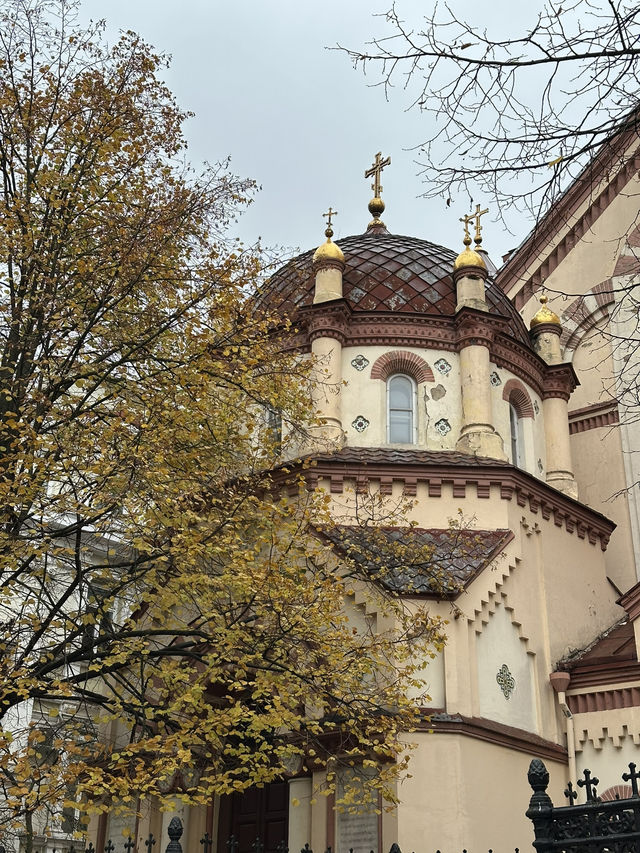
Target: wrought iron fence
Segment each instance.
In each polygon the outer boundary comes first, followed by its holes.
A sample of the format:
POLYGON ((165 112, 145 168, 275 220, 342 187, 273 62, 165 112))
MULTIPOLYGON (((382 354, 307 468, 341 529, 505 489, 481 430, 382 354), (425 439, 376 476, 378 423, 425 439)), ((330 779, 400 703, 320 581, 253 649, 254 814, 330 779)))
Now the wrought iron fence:
MULTIPOLYGON (((173 817, 168 828, 169 842, 164 853, 183 853, 181 838, 184 832, 182 821, 177 817, 173 817)), ((250 846, 252 853, 290 853, 286 842, 281 841, 274 846, 267 847, 264 842, 258 836, 250 846)), ((233 835, 222 845, 228 853, 242 853, 238 839, 233 835)), ((206 833, 200 840, 200 853, 213 853, 214 840, 206 833)), ((58 853, 103 853, 94 848, 93 844, 89 844, 87 848, 77 848, 71 847, 58 853)), ((133 853, 136 847, 136 841, 130 836, 121 842, 119 846, 126 853, 133 853)), ((152 853, 157 842, 152 833, 144 840, 145 853, 152 853)), ((122 853, 109 838, 104 848, 104 853, 122 853)), ((374 850, 356 850, 350 847, 347 853, 382 853, 374 850)), ((388 853, 403 853, 397 843, 392 843, 388 853)), ((299 853, 315 853, 307 842, 299 853)), ((461 853, 485 853, 484 851, 462 849, 461 853)), ((339 853, 330 846, 325 849, 322 853, 339 853)), ((515 848, 513 853, 520 853, 519 848, 515 848)), ((490 847, 487 853, 495 853, 490 847)), ((434 853, 442 853, 439 849, 434 853)))
POLYGON ((640 853, 640 798, 638 790, 638 780, 640 776, 634 763, 629 764, 629 773, 622 773, 622 780, 631 786, 631 797, 603 801, 597 796, 598 779, 592 776, 589 770, 584 770, 584 778, 578 781, 577 785, 585 790, 586 802, 579 805, 575 804, 578 795, 569 782, 564 793, 570 805, 555 807, 546 791, 549 781, 549 774, 543 762, 536 758, 530 764, 528 778, 533 791, 527 815, 533 823, 535 839, 533 845, 538 853, 640 853))

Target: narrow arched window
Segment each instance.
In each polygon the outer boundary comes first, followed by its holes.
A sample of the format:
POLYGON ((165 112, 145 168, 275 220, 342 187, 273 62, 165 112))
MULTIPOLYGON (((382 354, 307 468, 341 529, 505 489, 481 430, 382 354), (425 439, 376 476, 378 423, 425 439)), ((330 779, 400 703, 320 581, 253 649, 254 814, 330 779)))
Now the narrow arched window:
POLYGON ((387 411, 388 415, 387 434, 389 443, 415 443, 415 396, 415 383, 409 376, 397 374, 389 378, 387 385, 387 411))
POLYGON ((522 428, 520 418, 517 410, 513 403, 509 402, 511 448, 511 460, 513 465, 517 467, 523 467, 523 455, 522 428))

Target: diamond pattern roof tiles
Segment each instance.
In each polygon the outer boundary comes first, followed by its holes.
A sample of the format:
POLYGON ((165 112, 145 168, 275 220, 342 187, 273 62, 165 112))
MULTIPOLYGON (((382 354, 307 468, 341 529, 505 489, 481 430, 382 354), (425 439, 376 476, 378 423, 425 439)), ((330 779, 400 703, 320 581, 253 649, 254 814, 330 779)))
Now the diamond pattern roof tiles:
MULTIPOLYGON (((441 315, 448 316, 454 314, 456 301, 452 270, 456 255, 454 251, 418 238, 391 234, 381 227, 337 241, 345 256, 345 269, 343 275, 343 295, 354 311, 441 315)), ((278 313, 289 313, 312 304, 315 284, 312 250, 304 253, 290 261, 269 279, 258 298, 258 302, 266 303, 278 313)), ((502 290, 489 282, 486 295, 490 310, 512 320, 511 334, 529 346, 528 332, 518 313, 502 290)))

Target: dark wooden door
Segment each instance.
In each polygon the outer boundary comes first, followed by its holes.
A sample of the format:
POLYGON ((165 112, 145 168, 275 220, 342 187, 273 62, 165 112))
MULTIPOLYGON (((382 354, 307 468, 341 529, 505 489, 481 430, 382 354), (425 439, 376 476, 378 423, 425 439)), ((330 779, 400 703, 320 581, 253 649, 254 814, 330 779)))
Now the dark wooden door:
POLYGON ((258 788, 252 788, 242 793, 235 793, 221 799, 217 853, 274 853, 279 848, 286 847, 288 842, 288 784, 284 782, 277 782, 258 788), (237 844, 233 850, 228 842, 233 837, 237 844), (258 838, 262 846, 257 846, 258 838))

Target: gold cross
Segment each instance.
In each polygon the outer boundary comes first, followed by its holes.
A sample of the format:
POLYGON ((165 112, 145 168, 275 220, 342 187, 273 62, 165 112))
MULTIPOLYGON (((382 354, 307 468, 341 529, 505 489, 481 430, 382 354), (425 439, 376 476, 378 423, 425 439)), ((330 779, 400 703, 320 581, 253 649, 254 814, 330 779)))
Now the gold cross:
POLYGON ((480 217, 488 212, 488 208, 483 210, 479 209, 481 205, 477 204, 475 213, 466 215, 458 220, 464 223, 465 233, 463 242, 467 246, 471 244, 471 240, 469 232, 469 226, 475 219, 475 235, 474 240, 477 246, 481 245, 482 239, 481 232, 482 228, 480 221, 480 217))
POLYGON ((332 220, 332 216, 338 215, 338 211, 333 211, 331 205, 328 211, 329 212, 322 214, 324 215, 322 216, 327 218, 327 228, 331 229, 332 220))
POLYGON ((383 188, 380 182, 380 175, 385 166, 390 165, 391 161, 390 156, 383 160, 380 151, 375 156, 375 160, 371 167, 363 173, 366 179, 374 175, 374 182, 371 186, 372 189, 376 198, 380 197, 383 188))
POLYGON ((482 228, 480 221, 480 217, 488 212, 488 208, 481 211, 480 208, 480 204, 477 204, 475 214, 473 214, 473 218, 475 218, 475 234, 474 241, 478 247, 481 244, 482 240, 481 232, 482 228))
POLYGON ((471 240, 469 232, 469 224, 473 221, 474 217, 472 213, 471 215, 466 215, 458 220, 464 223, 464 227, 465 231, 463 243, 467 246, 471 245, 471 240))

